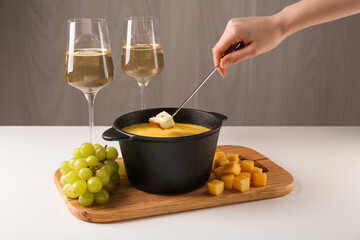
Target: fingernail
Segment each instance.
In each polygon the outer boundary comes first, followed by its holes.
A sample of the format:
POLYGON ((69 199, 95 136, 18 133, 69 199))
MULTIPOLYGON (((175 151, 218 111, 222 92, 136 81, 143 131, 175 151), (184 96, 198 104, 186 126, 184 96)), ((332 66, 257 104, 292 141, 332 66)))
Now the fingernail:
POLYGON ((225 64, 225 68, 228 68, 230 66, 229 62, 225 62, 224 66, 225 64))

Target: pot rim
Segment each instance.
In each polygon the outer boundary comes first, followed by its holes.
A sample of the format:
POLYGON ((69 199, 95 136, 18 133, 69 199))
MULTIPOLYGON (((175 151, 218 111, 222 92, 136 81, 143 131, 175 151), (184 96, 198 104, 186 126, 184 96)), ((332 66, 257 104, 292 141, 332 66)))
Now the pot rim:
POLYGON ((118 141, 131 140, 139 140, 147 142, 167 142, 165 143, 173 142, 177 142, 193 140, 206 137, 215 133, 221 129, 222 125, 222 120, 210 112, 205 111, 196 109, 188 108, 182 108, 188 110, 192 110, 208 114, 218 120, 218 125, 214 128, 213 128, 209 131, 202 133, 193 135, 178 137, 172 137, 164 138, 156 137, 152 137, 137 135, 126 132, 116 126, 116 122, 121 118, 134 113, 149 110, 153 110, 158 109, 163 111, 167 109, 168 110, 177 110, 177 108, 168 107, 164 107, 162 108, 151 108, 149 109, 139 110, 127 113, 123 115, 122 115, 116 119, 115 120, 112 126, 114 129, 122 134, 126 135, 130 138, 125 139, 121 139, 118 141))

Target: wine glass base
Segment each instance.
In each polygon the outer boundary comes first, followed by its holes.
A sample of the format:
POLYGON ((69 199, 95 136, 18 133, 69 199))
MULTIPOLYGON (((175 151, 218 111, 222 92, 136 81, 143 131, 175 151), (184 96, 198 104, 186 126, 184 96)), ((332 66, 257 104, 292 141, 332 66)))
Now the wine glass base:
POLYGON ((149 80, 145 80, 141 81, 136 79, 137 82, 140 87, 145 86, 146 88, 149 82, 149 80))

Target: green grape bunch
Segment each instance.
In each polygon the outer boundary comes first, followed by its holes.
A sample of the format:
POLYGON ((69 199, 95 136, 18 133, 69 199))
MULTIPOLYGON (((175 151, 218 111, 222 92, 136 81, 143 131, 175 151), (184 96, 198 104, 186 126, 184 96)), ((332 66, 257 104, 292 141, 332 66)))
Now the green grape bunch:
POLYGON ((118 152, 116 148, 112 147, 103 146, 99 144, 84 143, 78 148, 74 149, 72 159, 68 161, 63 161, 60 165, 60 171, 62 174, 60 181, 63 186, 62 191, 64 195, 70 198, 77 199, 82 206, 91 206, 94 201, 98 204, 106 204, 109 200, 109 193, 113 191, 120 179, 119 170, 119 166, 116 160, 118 157, 118 152))

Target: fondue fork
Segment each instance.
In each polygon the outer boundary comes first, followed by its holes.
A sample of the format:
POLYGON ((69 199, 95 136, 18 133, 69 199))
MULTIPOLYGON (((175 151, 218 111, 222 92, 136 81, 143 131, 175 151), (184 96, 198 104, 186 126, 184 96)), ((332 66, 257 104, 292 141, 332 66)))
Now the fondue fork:
MULTIPOLYGON (((217 69, 220 65, 220 62, 208 75, 199 85, 190 95, 181 105, 175 112, 172 116, 173 119, 174 117, 180 110, 195 94, 205 83, 212 75, 217 69)), ((233 45, 228 49, 220 60, 221 61, 224 56, 230 53, 232 53, 239 49, 239 48, 243 46, 243 42, 239 42, 238 44, 233 45)))

